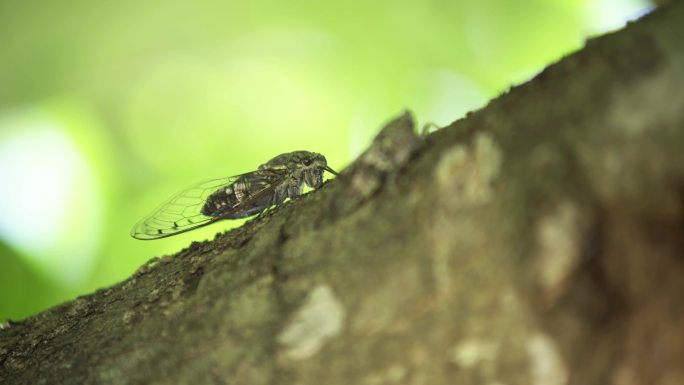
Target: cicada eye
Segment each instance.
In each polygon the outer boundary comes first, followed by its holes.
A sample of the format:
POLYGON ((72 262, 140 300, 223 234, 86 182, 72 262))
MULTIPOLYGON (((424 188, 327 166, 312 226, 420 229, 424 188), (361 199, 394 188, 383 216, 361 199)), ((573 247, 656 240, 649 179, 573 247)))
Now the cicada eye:
POLYGON ((305 158, 302 160, 302 164, 306 166, 307 166, 311 165, 312 161, 310 158, 305 158))

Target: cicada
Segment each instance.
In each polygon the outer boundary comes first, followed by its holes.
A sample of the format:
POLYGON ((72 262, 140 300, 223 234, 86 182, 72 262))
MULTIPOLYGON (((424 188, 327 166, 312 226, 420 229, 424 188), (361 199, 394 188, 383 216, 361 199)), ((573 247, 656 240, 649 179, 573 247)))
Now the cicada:
POLYGON ((137 239, 148 240, 163 238, 182 233, 208 225, 220 220, 245 218, 260 213, 273 206, 281 203, 288 198, 295 198, 302 194, 304 185, 316 189, 322 186, 324 170, 336 175, 338 174, 328 166, 326 158, 321 154, 305 151, 296 151, 279 155, 259 166, 257 170, 239 175, 202 182, 178 193, 152 213, 137 223, 131 231, 131 236, 137 239))

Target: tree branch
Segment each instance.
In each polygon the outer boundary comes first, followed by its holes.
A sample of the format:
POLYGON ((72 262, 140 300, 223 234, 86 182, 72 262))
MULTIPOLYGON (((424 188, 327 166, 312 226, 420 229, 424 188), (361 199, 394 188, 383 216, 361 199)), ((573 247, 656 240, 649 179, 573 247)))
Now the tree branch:
POLYGON ((176 255, 151 261, 122 283, 75 300, 0 330, 0 382, 6 384, 100 383, 115 384, 447 384, 684 383, 684 236, 684 4, 678 1, 613 34, 590 41, 584 49, 547 68, 533 80, 492 101, 487 107, 428 136, 416 137, 410 115, 405 114, 387 125, 369 149, 333 182, 209 242, 195 243, 176 255))

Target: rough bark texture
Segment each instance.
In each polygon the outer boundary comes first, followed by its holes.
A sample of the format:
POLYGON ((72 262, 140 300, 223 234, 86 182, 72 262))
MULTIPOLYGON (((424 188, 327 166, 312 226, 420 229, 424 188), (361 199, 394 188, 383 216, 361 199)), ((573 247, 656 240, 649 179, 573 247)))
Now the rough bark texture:
POLYGON ((149 262, 123 283, 85 296, 0 330, 0 383, 7 384, 429 384, 683 384, 684 375, 684 2, 675 2, 619 32, 590 41, 584 49, 549 67, 534 79, 491 102, 486 108, 426 137, 416 137, 409 114, 392 121, 358 160, 318 191, 302 197, 209 242, 195 243, 176 255, 149 262))

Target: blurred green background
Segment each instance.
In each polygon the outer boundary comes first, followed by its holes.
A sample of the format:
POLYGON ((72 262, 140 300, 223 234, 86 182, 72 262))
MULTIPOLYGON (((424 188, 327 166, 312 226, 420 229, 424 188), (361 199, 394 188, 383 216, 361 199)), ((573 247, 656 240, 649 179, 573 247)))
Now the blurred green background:
POLYGON ((227 222, 159 241, 141 242, 128 236, 133 224, 176 191, 202 180, 247 172, 276 154, 302 149, 325 153, 332 168, 341 169, 367 145, 382 124, 408 106, 420 120, 445 125, 517 83, 523 82, 564 54, 580 48, 588 36, 614 29, 651 8, 646 0, 568 0, 356 1, 338 2, 261 0, 252 2, 220 1, 39 1, 0 1, 0 319, 19 319, 63 301, 124 279, 150 257, 170 254, 236 224, 227 222))

